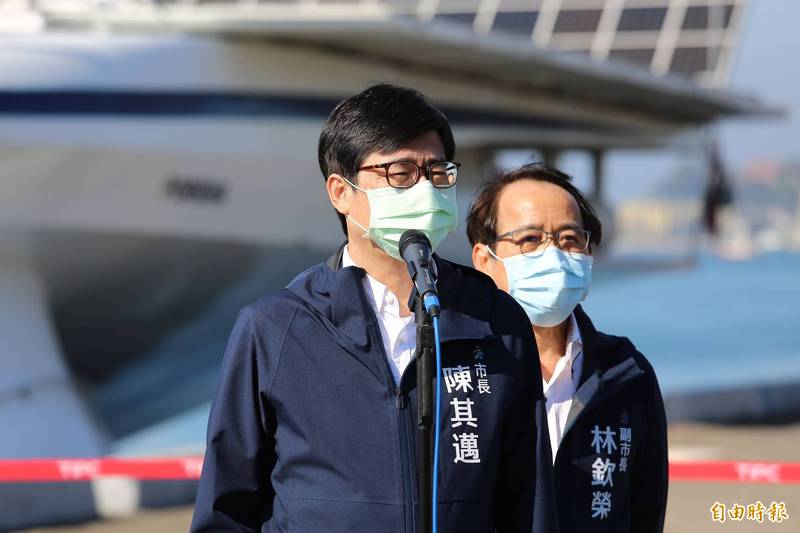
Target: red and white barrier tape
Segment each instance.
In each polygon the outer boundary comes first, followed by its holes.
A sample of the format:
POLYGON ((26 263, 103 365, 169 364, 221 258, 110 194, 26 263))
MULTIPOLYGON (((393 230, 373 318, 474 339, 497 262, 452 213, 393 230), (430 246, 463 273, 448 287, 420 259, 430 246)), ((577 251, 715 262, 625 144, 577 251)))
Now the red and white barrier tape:
MULTIPOLYGON (((199 480, 202 467, 202 457, 181 457, 177 458, 148 458, 44 459, 0 460, 0 483, 84 481, 106 477, 124 477, 142 480, 199 480)), ((757 483, 780 484, 791 484, 800 483, 800 463, 716 461, 699 462, 682 461, 670 463, 669 473, 671 481, 684 482, 757 483)))
POLYGON ((800 463, 758 462, 730 461, 716 461, 690 462, 671 462, 669 468, 670 481, 738 483, 796 484, 800 482, 800 463))
POLYGON ((179 458, 140 458, 53 459, 0 460, 0 482, 38 482, 87 481, 102 477, 124 477, 142 480, 185 480, 200 479, 203 457, 181 457, 179 458))

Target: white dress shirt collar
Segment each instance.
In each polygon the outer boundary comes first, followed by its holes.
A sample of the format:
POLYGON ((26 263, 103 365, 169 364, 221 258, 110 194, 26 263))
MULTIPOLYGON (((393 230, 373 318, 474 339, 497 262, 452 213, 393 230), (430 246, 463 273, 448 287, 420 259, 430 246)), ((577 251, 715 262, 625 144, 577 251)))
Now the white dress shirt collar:
MULTIPOLYGON (((413 357, 416 347, 416 332, 413 314, 405 317, 400 316, 400 302, 392 292, 382 283, 366 273, 363 282, 363 286, 369 301, 378 320, 383 345, 386 352, 395 383, 399 384, 403 372, 413 357)), ((342 268, 353 266, 357 267, 349 253, 349 245, 345 245, 342 254, 342 268)))
POLYGON ((543 380, 543 390, 545 397, 552 454, 554 462, 557 450, 563 437, 570 408, 581 377, 583 354, 583 346, 581 334, 573 312, 568 325, 566 349, 564 355, 559 360, 549 381, 543 380))

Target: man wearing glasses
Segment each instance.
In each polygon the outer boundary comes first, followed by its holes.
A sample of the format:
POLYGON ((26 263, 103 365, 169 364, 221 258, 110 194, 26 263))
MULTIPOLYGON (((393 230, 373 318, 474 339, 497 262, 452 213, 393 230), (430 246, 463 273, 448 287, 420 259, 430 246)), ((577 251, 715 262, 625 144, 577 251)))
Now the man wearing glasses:
MULTIPOLYGON (((411 228, 425 233, 434 248, 457 226, 456 188, 459 172, 452 133, 444 115, 417 91, 380 83, 338 104, 322 130, 317 153, 327 192, 348 240, 328 262, 310 268, 277 293, 269 295, 242 309, 226 352, 218 391, 209 419, 207 448, 192 526, 192 531, 414 532, 422 529, 418 516, 417 460, 420 455, 415 418, 417 395, 415 360, 416 330, 411 308, 412 284, 397 247, 401 233, 411 228)), ((530 326, 523 310, 484 275, 434 256, 439 296, 443 371, 438 514, 439 532, 555 532, 551 460, 540 371, 530 326)))
POLYGON ((663 531, 667 492, 667 441, 665 415, 657 379, 650 364, 628 339, 599 333, 579 304, 589 291, 592 266, 592 247, 600 244, 601 225, 592 208, 567 175, 548 165, 528 164, 486 185, 475 199, 467 219, 474 267, 492 277, 498 287, 510 293, 525 310, 535 335, 541 367, 554 469, 559 528, 562 533, 609 532, 651 533, 663 531))

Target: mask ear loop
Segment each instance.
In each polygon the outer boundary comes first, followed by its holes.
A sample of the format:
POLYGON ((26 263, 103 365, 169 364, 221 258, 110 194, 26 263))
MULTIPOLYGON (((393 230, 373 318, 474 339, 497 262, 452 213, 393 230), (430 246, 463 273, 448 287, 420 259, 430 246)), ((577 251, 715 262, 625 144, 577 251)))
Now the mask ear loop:
POLYGON ((359 187, 352 182, 344 176, 340 176, 341 178, 353 188, 365 193, 366 195, 367 191, 366 190, 359 187))
POLYGON ((502 258, 498 257, 491 249, 489 245, 484 244, 484 245, 486 249, 489 253, 491 255, 496 259, 499 261, 504 262, 502 258))
POLYGON ((359 229, 363 232, 361 238, 368 239, 369 239, 369 236, 368 229, 365 228, 360 224, 352 217, 349 214, 345 216, 359 229))
MULTIPOLYGON (((496 255, 496 253, 491 249, 489 245, 484 244, 485 247, 489 254, 499 261, 505 265, 505 260, 496 255)), ((508 290, 509 294, 514 284, 514 283, 511 277, 507 268, 506 269, 506 278, 508 282, 508 290)))
MULTIPOLYGON (((354 218, 347 214, 346 217, 358 228, 363 232, 361 238, 365 239, 369 239, 369 230, 357 222, 354 218)), ((367 193, 367 191, 359 187, 345 177, 343 176, 339 176, 352 187, 362 192, 367 193)))

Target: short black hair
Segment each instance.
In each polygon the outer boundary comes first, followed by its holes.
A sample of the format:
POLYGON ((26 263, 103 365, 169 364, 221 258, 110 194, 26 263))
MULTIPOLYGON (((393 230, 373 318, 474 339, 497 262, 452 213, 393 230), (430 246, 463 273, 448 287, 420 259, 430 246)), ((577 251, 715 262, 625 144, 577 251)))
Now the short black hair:
POLYGON ((526 179, 548 182, 557 185, 571 194, 578 204, 582 219, 583 227, 590 232, 590 244, 597 246, 601 243, 602 231, 601 223, 590 203, 581 192, 572 184, 572 177, 549 165, 538 162, 521 166, 517 169, 500 174, 497 178, 484 184, 471 206, 467 219, 467 234, 470 243, 473 247, 476 243, 489 244, 494 243, 497 237, 497 207, 499 195, 506 186, 519 180, 526 179))
MULTIPOLYGON (((373 152, 395 152, 414 139, 431 131, 437 131, 443 145, 445 158, 450 161, 454 157, 455 145, 452 132, 444 113, 419 91, 386 83, 378 83, 339 103, 331 113, 321 132, 318 145, 318 158, 321 171, 325 180, 332 174, 336 173, 355 183, 356 175, 364 159, 373 152)), ((347 233, 345 217, 338 213, 343 232, 347 233)))

